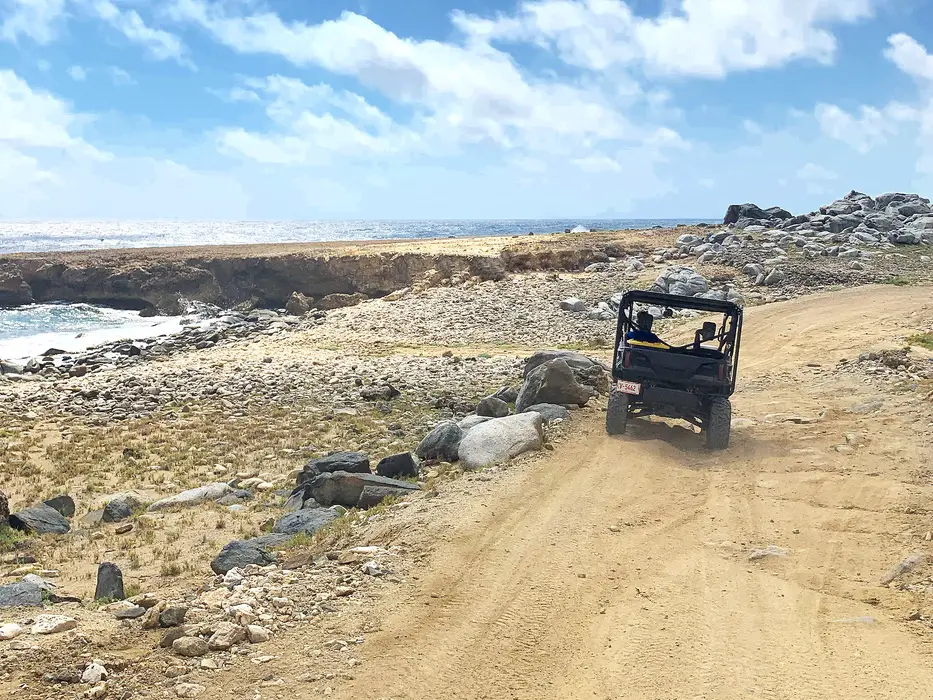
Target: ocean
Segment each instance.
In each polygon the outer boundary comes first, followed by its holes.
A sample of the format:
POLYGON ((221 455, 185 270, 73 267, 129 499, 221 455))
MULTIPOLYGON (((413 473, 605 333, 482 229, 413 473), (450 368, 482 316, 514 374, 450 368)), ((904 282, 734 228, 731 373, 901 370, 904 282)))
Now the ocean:
MULTIPOLYGON (((314 221, 268 221, 246 222, 205 221, 192 222, 174 221, 114 221, 0 222, 0 253, 85 250, 177 246, 372 240, 490 236, 535 233, 555 233, 580 227, 590 230, 646 229, 656 226, 672 227, 678 224, 717 223, 710 220, 690 219, 517 219, 511 220, 314 221)), ((16 309, 0 309, 0 359, 21 359, 39 354, 52 347, 75 352, 106 342, 123 339, 141 339, 174 332, 180 328, 181 318, 140 318, 136 312, 98 307, 85 304, 40 304, 16 309)))

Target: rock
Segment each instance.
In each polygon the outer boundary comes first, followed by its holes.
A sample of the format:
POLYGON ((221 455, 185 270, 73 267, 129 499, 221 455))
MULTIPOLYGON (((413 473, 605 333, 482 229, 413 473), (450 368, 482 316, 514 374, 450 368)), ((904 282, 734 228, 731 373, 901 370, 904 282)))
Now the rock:
POLYGON ((187 636, 187 628, 183 626, 179 627, 169 628, 162 636, 159 647, 163 648, 172 648, 175 641, 187 636))
POLYGON ((8 526, 8 520, 10 513, 8 496, 2 491, 0 491, 0 528, 8 526))
POLYGON ((416 449, 416 455, 423 460, 438 460, 451 462, 457 460, 458 448, 463 432, 458 424, 452 421, 443 421, 434 427, 428 435, 423 438, 416 449))
POLYGON ((509 404, 515 403, 521 386, 515 386, 513 387, 504 387, 498 390, 493 396, 509 404))
POLYGON ((175 606, 164 609, 159 615, 159 627, 166 628, 178 627, 184 623, 188 609, 180 606, 175 606))
POLYGON ((400 395, 400 393, 396 388, 389 384, 382 384, 380 385, 372 385, 364 387, 359 392, 362 399, 368 401, 388 401, 400 395))
POLYGON ((180 683, 175 686, 175 695, 179 698, 187 699, 196 698, 205 690, 204 686, 194 683, 180 683))
POLYGON ((77 620, 63 615, 38 615, 36 618, 32 628, 31 633, 37 635, 46 635, 59 633, 74 629, 78 626, 77 620))
POLYGON ((285 306, 285 310, 288 315, 299 317, 305 316, 313 309, 313 300, 297 291, 292 293, 285 306))
POLYGON ((9 515, 9 523, 12 528, 31 534, 64 534, 70 531, 70 524, 59 512, 50 506, 44 504, 40 504, 9 515))
POLYGON ((541 403, 543 404, 535 404, 524 409, 523 413, 535 412, 541 415, 544 422, 549 423, 556 420, 568 420, 571 414, 569 410, 563 406, 554 404, 541 403))
POLYGON ((100 661, 94 660, 86 667, 81 677, 81 682, 87 684, 95 684, 107 678, 108 672, 105 666, 100 661))
POLYGON ((79 523, 82 527, 91 528, 99 526, 102 522, 103 514, 103 509, 98 509, 89 512, 79 518, 79 523))
POLYGON ((370 485, 365 485, 357 501, 356 508, 365 510, 376 506, 383 502, 386 498, 400 498, 411 491, 403 491, 393 487, 370 485))
POLYGON ((122 573, 118 566, 113 563, 105 562, 100 564, 98 568, 97 581, 94 599, 95 601, 104 600, 124 600, 126 597, 125 593, 122 573))
POLYGON ((137 619, 146 614, 146 608, 134 604, 133 606, 119 610, 115 613, 114 617, 119 620, 128 619, 137 619))
POLYGON ((780 284, 786 280, 786 274, 777 269, 773 269, 764 277, 764 284, 768 286, 774 286, 780 284))
POLYGON ((734 204, 729 206, 723 221, 725 225, 737 223, 741 219, 751 219, 766 220, 771 218, 768 214, 755 204, 748 203, 744 204, 734 204))
POLYGON ((209 649, 215 651, 226 651, 236 644, 246 639, 246 631, 242 626, 229 622, 221 622, 217 624, 214 632, 209 639, 207 644, 209 649))
POLYGON ((767 214, 767 218, 772 219, 778 219, 785 220, 793 218, 792 214, 786 210, 780 207, 772 207, 763 211, 767 214))
POLYGON ((60 495, 45 501, 44 504, 54 509, 64 517, 69 518, 74 516, 76 510, 76 506, 73 498, 67 495, 60 495))
POLYGON ((247 625, 246 630, 248 640, 252 644, 257 644, 267 642, 270 638, 271 634, 266 628, 256 625, 247 625))
POLYGON ((24 633, 25 630, 19 625, 14 623, 9 623, 7 624, 0 625, 0 641, 8 641, 14 639, 24 633))
POLYGON ((386 494, 401 495, 420 488, 417 484, 394 480, 371 474, 353 474, 345 472, 335 472, 320 475, 306 485, 306 495, 314 499, 323 506, 339 505, 349 508, 356 507, 365 487, 369 486, 384 489, 386 494))
POLYGON ((508 416, 510 411, 508 403, 491 395, 481 400, 477 406, 476 410, 476 414, 482 416, 497 418, 508 416))
POLYGON ((19 582, 0 587, 0 608, 7 607, 40 607, 43 603, 43 589, 35 584, 24 582, 19 582))
POLYGON ((332 310, 357 305, 367 298, 365 295, 357 293, 351 294, 341 294, 337 293, 324 296, 316 305, 318 309, 327 310, 332 310))
POLYGON ((231 542, 224 546, 219 554, 211 563, 211 569, 217 574, 222 575, 234 568, 243 568, 251 564, 264 566, 274 562, 275 558, 268 550, 288 540, 290 536, 276 533, 275 535, 231 542))
POLYGON ((560 302, 559 306, 561 310, 572 312, 584 312, 587 308, 587 304, 582 300, 575 298, 569 298, 560 302))
POLYGON ((907 557, 902 560, 885 575, 881 580, 881 585, 887 586, 896 580, 914 569, 928 560, 928 556, 924 553, 917 553, 907 557))
POLYGON ((173 641, 171 647, 173 652, 179 656, 191 658, 203 656, 208 653, 209 649, 208 643, 204 640, 198 637, 182 637, 173 641))
POLYGON ((523 375, 526 379, 534 369, 554 359, 562 359, 576 372, 586 372, 596 369, 608 372, 609 368, 601 363, 577 352, 564 350, 543 350, 535 353, 525 360, 523 375))
POLYGON ((528 374, 516 401, 516 411, 521 412, 529 406, 540 403, 567 404, 585 405, 596 393, 594 389, 580 384, 566 360, 558 358, 547 362, 537 367, 528 374))
POLYGON ((376 471, 377 475, 389 478, 412 477, 417 477, 419 474, 419 466, 415 458, 410 452, 390 456, 383 459, 377 464, 376 471))
MULTIPOLYGON (((490 420, 491 420, 491 417, 480 416, 474 415, 470 415, 459 421, 457 425, 461 430, 463 435, 465 433, 474 427, 490 420)), ((455 455, 453 458, 446 461, 454 461, 458 458, 455 455)))
POLYGON ((148 506, 147 510, 151 512, 162 510, 174 507, 183 507, 196 505, 208 501, 214 501, 231 493, 234 489, 226 483, 219 482, 184 491, 173 496, 156 501, 148 506))
POLYGON ((708 280, 691 268, 679 266, 673 266, 666 269, 655 281, 649 290, 682 296, 693 297, 705 293, 710 289, 708 280))
POLYGON ((371 474, 370 460, 367 454, 360 452, 338 452, 327 456, 309 461, 298 476, 296 482, 298 487, 323 473, 341 472, 371 474))
POLYGON ((123 494, 111 500, 104 506, 101 521, 110 523, 117 522, 130 518, 138 510, 142 508, 144 504, 141 500, 130 494, 123 494))
POLYGON ((536 412, 530 412, 491 420, 471 429, 461 442, 458 451, 461 464, 466 469, 479 469, 508 460, 528 451, 541 449, 543 442, 542 415, 536 412))
POLYGON ((286 515, 279 519, 275 524, 272 531, 279 534, 291 535, 302 534, 312 534, 339 516, 333 511, 326 508, 315 508, 313 509, 302 509, 286 515))
POLYGON ((114 532, 118 535, 126 534, 132 531, 135 526, 131 523, 127 523, 119 526, 115 528, 114 532))

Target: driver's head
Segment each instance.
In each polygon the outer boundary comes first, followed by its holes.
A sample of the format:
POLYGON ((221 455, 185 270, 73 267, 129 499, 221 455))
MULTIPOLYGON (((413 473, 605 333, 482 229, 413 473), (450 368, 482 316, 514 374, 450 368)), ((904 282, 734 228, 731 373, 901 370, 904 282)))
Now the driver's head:
POLYGON ((636 317, 636 325, 639 330, 646 331, 651 331, 654 319, 652 315, 645 311, 640 311, 636 317))

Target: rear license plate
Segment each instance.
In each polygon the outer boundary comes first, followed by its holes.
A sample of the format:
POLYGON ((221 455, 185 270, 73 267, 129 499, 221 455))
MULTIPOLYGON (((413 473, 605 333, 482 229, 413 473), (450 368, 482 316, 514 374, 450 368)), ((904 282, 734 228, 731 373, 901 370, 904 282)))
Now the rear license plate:
POLYGON ((631 395, 640 395, 641 391, 641 385, 640 383, 624 381, 617 381, 617 389, 622 392, 631 395))

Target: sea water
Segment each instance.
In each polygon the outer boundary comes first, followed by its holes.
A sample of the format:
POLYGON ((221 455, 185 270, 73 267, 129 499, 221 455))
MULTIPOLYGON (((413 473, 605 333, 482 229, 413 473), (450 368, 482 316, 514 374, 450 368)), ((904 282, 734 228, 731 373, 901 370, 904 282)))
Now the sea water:
MULTIPOLYGON (((525 219, 520 220, 320 221, 269 221, 247 222, 211 221, 186 222, 176 221, 66 221, 50 222, 0 221, 0 253, 207 245, 298 243, 303 242, 465 237, 562 232, 568 229, 589 230, 645 229, 659 226, 667 228, 682 223, 698 223, 702 220, 672 219, 525 219)), ((179 331, 181 318, 141 318, 137 312, 104 308, 85 304, 41 304, 15 309, 0 309, 0 359, 19 359, 35 355, 53 347, 73 352, 118 339, 140 339, 179 331)))

